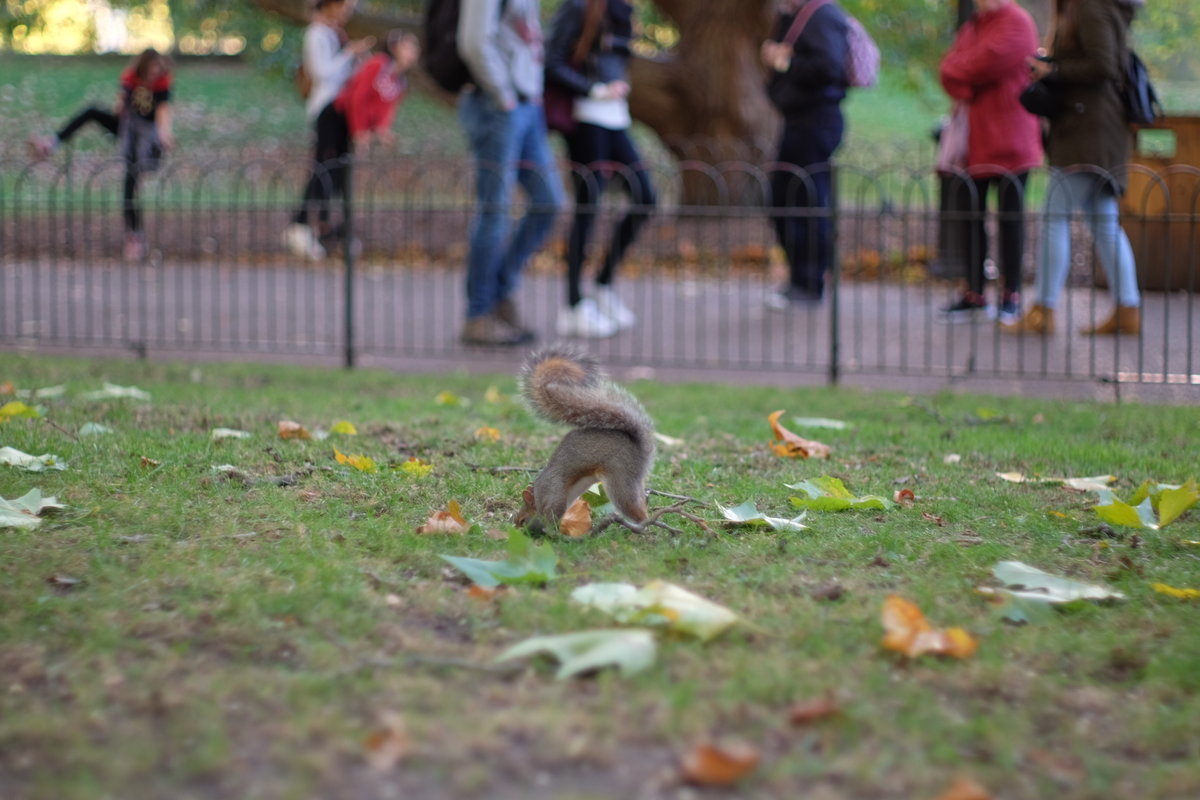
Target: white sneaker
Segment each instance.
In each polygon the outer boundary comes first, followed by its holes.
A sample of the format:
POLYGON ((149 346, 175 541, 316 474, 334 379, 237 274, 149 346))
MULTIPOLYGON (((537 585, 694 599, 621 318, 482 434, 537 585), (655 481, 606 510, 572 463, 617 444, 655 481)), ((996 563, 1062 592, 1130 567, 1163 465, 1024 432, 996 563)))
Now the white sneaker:
POLYGON ((600 312, 594 300, 586 297, 573 307, 569 307, 560 312, 556 322, 557 334, 562 337, 606 338, 615 334, 619 329, 617 323, 600 312))
POLYGON ((326 254, 325 248, 321 245, 316 235, 310 226, 298 223, 291 223, 283 230, 282 238, 284 245, 297 257, 315 261, 325 258, 326 254))
POLYGON ((603 286, 597 286, 594 294, 595 304, 600 313, 608 318, 616 325, 619 330, 632 327, 636 322, 636 316, 622 301, 615 291, 611 287, 603 286))

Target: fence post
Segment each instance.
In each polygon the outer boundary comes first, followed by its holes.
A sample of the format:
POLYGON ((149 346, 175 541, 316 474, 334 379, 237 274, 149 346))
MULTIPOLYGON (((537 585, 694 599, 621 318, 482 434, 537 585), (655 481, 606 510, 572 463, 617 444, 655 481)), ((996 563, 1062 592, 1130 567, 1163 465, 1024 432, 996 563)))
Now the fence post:
POLYGON ((829 223, 830 227, 830 260, 828 293, 830 305, 830 344, 828 382, 831 386, 837 386, 840 378, 840 359, 839 323, 840 287, 839 226, 840 216, 838 212, 839 203, 838 182, 839 177, 835 161, 829 163, 830 175, 829 223))
POLYGON ((353 243, 352 206, 353 185, 352 180, 353 154, 346 155, 343 191, 343 230, 342 243, 344 267, 344 368, 353 369, 355 365, 354 321, 353 317, 354 297, 354 274, 355 260, 353 243))

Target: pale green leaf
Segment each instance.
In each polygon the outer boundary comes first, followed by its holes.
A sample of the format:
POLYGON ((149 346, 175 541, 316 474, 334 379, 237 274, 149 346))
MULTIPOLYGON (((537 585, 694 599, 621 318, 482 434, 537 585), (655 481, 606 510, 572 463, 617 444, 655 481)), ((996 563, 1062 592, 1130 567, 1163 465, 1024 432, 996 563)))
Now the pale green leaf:
POLYGON ((64 394, 66 389, 65 385, 56 385, 37 389, 18 389, 15 393, 18 398, 29 400, 34 400, 54 398, 60 397, 64 394))
POLYGON ((86 393, 81 396, 85 400, 130 399, 149 401, 152 395, 137 387, 125 387, 105 382, 102 389, 86 393))
POLYGON ((15 449, 11 447, 5 446, 0 449, 0 464, 5 464, 29 471, 38 472, 49 469, 60 470, 67 470, 67 464, 56 455, 46 454, 39 456, 34 456, 15 449))
POLYGON ((1057 604, 1083 600, 1121 600, 1125 597, 1122 593, 1099 586, 1081 582, 1048 573, 1019 561, 1003 561, 995 565, 992 570, 993 575, 1004 584, 1005 588, 1016 597, 1057 604))
POLYGON ((529 583, 542 584, 556 577, 557 557, 549 543, 537 545, 516 527, 509 531, 508 547, 509 557, 506 561, 491 561, 472 558, 442 555, 441 558, 459 569, 478 585, 488 588, 503 584, 529 583))
POLYGON ((40 525, 42 521, 39 515, 47 510, 64 508, 58 503, 55 497, 43 497, 40 489, 34 488, 21 497, 11 500, 0 498, 0 528, 10 528, 31 529, 40 525))
POLYGON ((895 505, 892 501, 884 497, 869 495, 858 497, 854 496, 840 479, 829 476, 824 476, 794 484, 785 484, 785 486, 805 493, 807 497, 791 497, 790 501, 795 507, 826 511, 838 511, 854 509, 890 509, 895 505))
POLYGON ((656 659, 656 645, 653 634, 650 630, 634 629, 602 629, 557 635, 532 637, 509 648, 496 657, 496 661, 505 661, 545 652, 557 659, 560 665, 555 677, 562 679, 607 667, 616 667, 624 677, 631 676, 651 666, 656 659))
POLYGON ((718 503, 715 504, 727 521, 740 525, 751 525, 768 526, 775 530, 800 531, 808 528, 802 522, 806 516, 805 512, 791 519, 770 517, 757 510, 756 504, 752 501, 747 501, 731 509, 718 503))
POLYGON ((80 436, 88 436, 109 434, 113 433, 113 429, 100 423, 92 422, 88 422, 81 426, 78 432, 80 436))
POLYGON ((717 636, 739 621, 738 615, 726 608, 679 586, 662 580, 653 580, 639 590, 630 584, 608 583, 590 584, 573 590, 571 597, 575 601, 608 613, 620 622, 662 626, 673 632, 685 634, 707 641, 717 636))
POLYGON ((1124 502, 1109 493, 1099 493, 1102 497, 1107 494, 1111 498, 1111 502, 1095 506, 1094 510, 1101 519, 1109 523, 1129 527, 1157 530, 1159 526, 1155 519, 1151 498, 1147 496, 1137 507, 1124 502))
POLYGON ((246 431, 220 427, 212 429, 211 436, 212 440, 235 439, 239 439, 250 438, 252 434, 246 431))
POLYGON ((842 420, 819 417, 792 417, 792 421, 795 426, 801 427, 843 430, 849 428, 849 424, 842 420))

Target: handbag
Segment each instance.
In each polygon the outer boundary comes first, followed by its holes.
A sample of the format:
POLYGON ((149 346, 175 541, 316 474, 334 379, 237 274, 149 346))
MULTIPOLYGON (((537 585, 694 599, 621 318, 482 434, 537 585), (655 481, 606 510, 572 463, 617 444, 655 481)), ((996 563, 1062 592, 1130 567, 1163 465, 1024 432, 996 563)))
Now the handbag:
POLYGON ((969 115, 967 105, 960 103, 956 103, 948 120, 939 133, 936 164, 936 168, 939 174, 954 174, 966 168, 967 164, 969 131, 969 115))
POLYGON ((1058 114, 1062 107, 1063 103, 1061 88, 1056 82, 1045 78, 1031 82, 1026 86, 1019 96, 1019 102, 1026 110, 1035 115, 1049 118, 1058 114))
MULTIPOLYGON (((545 81, 543 93, 543 105, 547 128, 565 134, 573 132, 576 126, 574 114, 574 93, 566 87, 552 81, 545 81)), ((585 12, 582 30, 573 52, 570 64, 572 68, 578 70, 583 63, 599 32, 601 20, 606 9, 606 0, 588 0, 585 12)))

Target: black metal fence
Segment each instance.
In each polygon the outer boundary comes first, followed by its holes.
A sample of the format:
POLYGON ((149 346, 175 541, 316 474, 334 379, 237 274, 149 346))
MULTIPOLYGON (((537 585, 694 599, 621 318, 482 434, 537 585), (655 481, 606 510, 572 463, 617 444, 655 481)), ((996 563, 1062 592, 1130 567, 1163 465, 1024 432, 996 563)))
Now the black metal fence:
MULTIPOLYGON (((436 362, 492 361, 498 353, 460 345, 468 232, 473 208, 473 167, 460 156, 416 153, 353 164, 350 220, 362 251, 349 248, 319 262, 297 259, 280 240, 309 168, 303 161, 176 157, 141 181, 147 249, 145 259, 124 260, 120 161, 83 156, 56 162, 0 161, 0 346, 200 354, 373 363, 395 359, 436 362)), ((1138 336, 1083 337, 1076 330, 1108 313, 1111 303, 1083 225, 1074 225, 1073 264, 1053 337, 1005 334, 986 314, 965 325, 943 325, 937 312, 959 295, 962 257, 945 233, 976 212, 942 209, 940 180, 929 167, 872 170, 836 165, 836 265, 823 306, 780 313, 765 308, 763 300, 786 274, 771 226, 772 213, 810 214, 802 208, 773 212, 768 206, 770 165, 670 161, 652 169, 660 204, 622 267, 617 286, 639 321, 634 328, 588 346, 609 363, 694 370, 823 375, 835 381, 849 375, 1035 378, 1200 386, 1200 244, 1197 240, 1200 169, 1184 165, 1154 172, 1134 166, 1122 220, 1133 245, 1143 292, 1142 331, 1138 336)), ((563 254, 569 215, 564 212, 550 244, 529 264, 518 296, 523 314, 544 340, 554 338, 554 320, 565 301, 563 254)), ((1025 280, 1034 274, 1048 173, 1034 173, 1027 188, 1025 280)), ((601 201, 593 248, 599 253, 625 197, 612 190, 601 201)))

